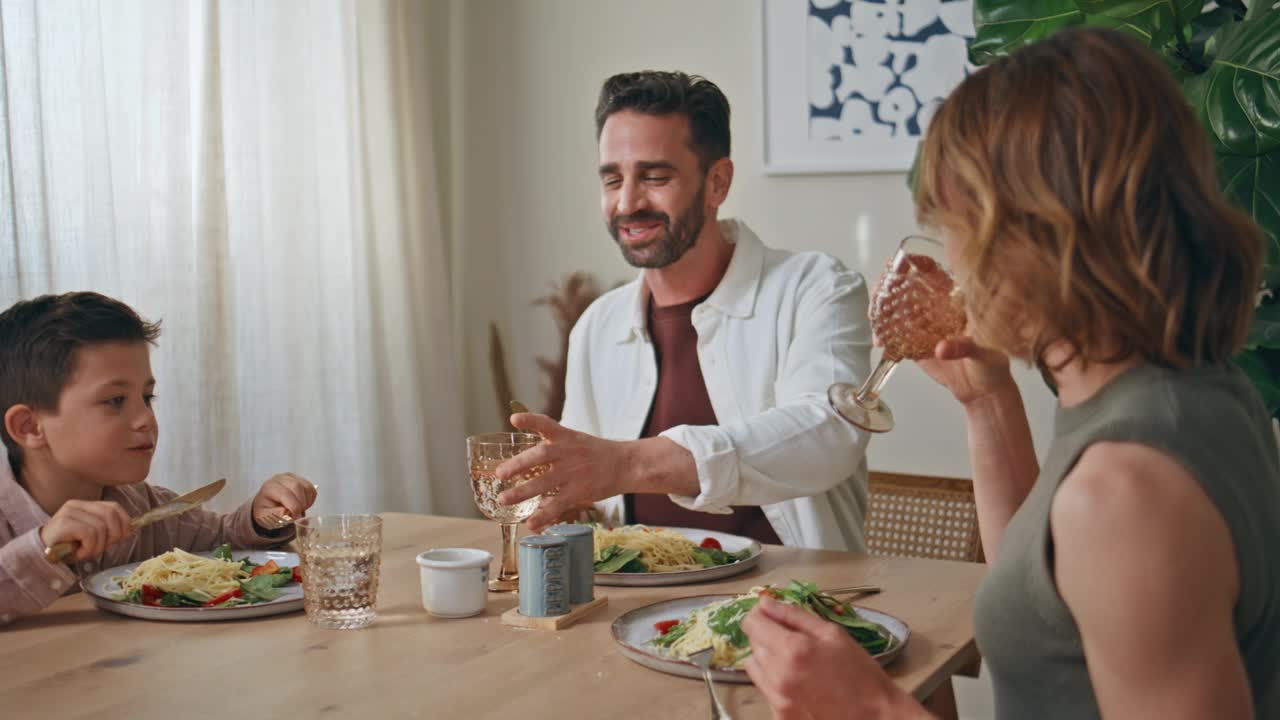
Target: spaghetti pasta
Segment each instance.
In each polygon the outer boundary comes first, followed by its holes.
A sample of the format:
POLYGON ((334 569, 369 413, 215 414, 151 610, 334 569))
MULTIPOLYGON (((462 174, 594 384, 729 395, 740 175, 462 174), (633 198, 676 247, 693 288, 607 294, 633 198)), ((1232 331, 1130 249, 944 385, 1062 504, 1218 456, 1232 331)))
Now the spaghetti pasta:
POLYGON ((605 559, 605 550, 613 547, 640 552, 638 558, 650 572, 669 572, 698 569, 705 567, 695 554, 696 544, 679 533, 672 530, 638 525, 632 525, 613 529, 595 528, 594 538, 595 560, 599 562, 605 559))
POLYGON ((202 557, 180 549, 175 549, 141 563, 128 577, 117 578, 119 585, 126 594, 142 589, 145 584, 167 593, 174 593, 210 600, 240 587, 240 582, 250 576, 243 568, 242 562, 202 557))
POLYGON ((723 668, 741 668, 750 654, 749 644, 739 647, 733 643, 731 635, 712 631, 711 618, 728 606, 735 605, 726 612, 733 617, 728 620, 735 625, 741 622, 754 603, 748 605, 738 601, 748 596, 754 598, 763 588, 757 587, 752 589, 748 595, 719 601, 695 610, 685 622, 689 626, 668 646, 669 652, 678 657, 686 657, 709 646, 713 647, 711 666, 723 668))

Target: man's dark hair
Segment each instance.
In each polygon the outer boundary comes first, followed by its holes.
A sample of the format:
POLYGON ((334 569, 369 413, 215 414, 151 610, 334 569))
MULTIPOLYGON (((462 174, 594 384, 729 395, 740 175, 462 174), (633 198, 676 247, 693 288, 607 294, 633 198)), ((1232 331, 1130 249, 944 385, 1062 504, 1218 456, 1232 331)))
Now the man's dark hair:
MULTIPOLYGON (((56 411, 61 393, 72 375, 77 351, 84 347, 109 342, 143 342, 154 344, 160 333, 160 322, 147 322, 126 304, 95 292, 74 292, 58 295, 45 295, 17 303, 0 314, 0 417, 13 405, 24 404, 40 410, 56 411)), ((7 448, 11 465, 16 472, 20 465, 21 449, 7 431, 0 433, 7 448)))
POLYGON ((702 77, 681 72, 641 71, 614 75, 603 82, 595 114, 597 136, 598 140, 609 115, 626 110, 655 115, 684 114, 689 118, 692 150, 698 155, 703 172, 715 162, 730 155, 730 107, 727 99, 717 85, 702 77))

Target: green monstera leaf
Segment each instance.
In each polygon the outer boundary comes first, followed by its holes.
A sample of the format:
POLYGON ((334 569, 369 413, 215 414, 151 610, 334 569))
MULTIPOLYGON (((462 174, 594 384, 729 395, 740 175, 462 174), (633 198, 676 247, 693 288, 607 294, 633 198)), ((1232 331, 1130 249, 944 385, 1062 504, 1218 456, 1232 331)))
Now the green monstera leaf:
POLYGON ((970 61, 976 65, 984 65, 1023 46, 1031 44, 1066 26, 1081 24, 1084 20, 1084 13, 1070 0, 1003 0, 996 2, 984 2, 980 0, 974 3, 974 19, 976 35, 969 45, 970 61))
POLYGON ((1174 40, 1203 9, 1204 0, 1013 0, 979 1, 973 5, 976 35, 969 47, 970 61, 977 65, 983 65, 1020 47, 1040 40, 1067 26, 1084 24, 1107 26, 1133 34, 1152 48, 1161 49, 1174 40))
POLYGON ((1280 299, 1273 296, 1271 291, 1262 291, 1262 302, 1255 311, 1254 318, 1251 324, 1247 346, 1251 349, 1267 348, 1272 349, 1280 349, 1280 299))
POLYGON ((1253 18, 1224 25, 1209 41, 1206 48, 1210 61, 1208 71, 1186 79, 1184 85, 1195 107, 1211 133, 1218 148, 1232 155, 1253 156, 1269 153, 1280 147, 1280 11, 1274 11, 1253 18))
POLYGON ((1266 280, 1268 287, 1277 287, 1277 273, 1276 268, 1280 268, 1280 149, 1264 155, 1247 157, 1220 154, 1218 158, 1220 180, 1225 194, 1240 207, 1250 214, 1261 227, 1266 237, 1266 265, 1270 272, 1266 280))
POLYGON ((1157 50, 1179 35, 1181 30, 1200 14, 1204 4, 1203 0, 1165 0, 1157 2, 1150 0, 1078 0, 1075 4, 1086 14, 1086 23, 1111 27, 1128 32, 1140 38, 1150 47, 1157 50))

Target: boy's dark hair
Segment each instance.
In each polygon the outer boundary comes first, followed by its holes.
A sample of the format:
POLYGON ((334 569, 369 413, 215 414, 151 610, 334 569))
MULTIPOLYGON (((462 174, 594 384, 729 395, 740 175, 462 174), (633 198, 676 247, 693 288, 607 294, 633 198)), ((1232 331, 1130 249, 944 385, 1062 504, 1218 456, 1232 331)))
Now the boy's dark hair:
POLYGON ((718 86, 703 77, 679 72, 653 71, 641 71, 614 75, 603 82, 595 114, 597 140, 609 115, 627 110, 656 115, 683 114, 688 116, 691 130, 691 148, 699 157, 702 170, 706 171, 715 161, 730 155, 730 107, 727 99, 718 86))
MULTIPOLYGON (((56 411, 60 395, 73 373, 76 352, 86 346, 109 342, 143 342, 154 344, 160 333, 160 322, 147 322, 126 304, 95 292, 74 292, 58 295, 46 295, 16 303, 0 314, 0 417, 13 405, 24 404, 40 410, 56 411)), ((15 471, 20 467, 21 449, 5 429, 0 435, 8 451, 10 462, 15 471)))

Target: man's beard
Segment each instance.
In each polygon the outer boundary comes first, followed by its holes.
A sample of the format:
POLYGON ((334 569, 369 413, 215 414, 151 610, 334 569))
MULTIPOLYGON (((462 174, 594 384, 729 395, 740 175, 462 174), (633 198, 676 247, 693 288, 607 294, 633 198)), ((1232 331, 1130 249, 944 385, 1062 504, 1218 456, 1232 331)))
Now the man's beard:
POLYGON ((609 225, 609 231, 621 250, 626 261, 634 267, 653 269, 666 267, 676 262, 695 244, 706 220, 704 209, 705 191, 700 187, 689 207, 681 213, 674 225, 665 213, 646 210, 623 216, 616 216, 609 225), (628 222, 658 221, 662 226, 662 233, 642 247, 630 247, 622 241, 620 226, 628 222))

